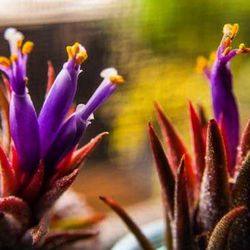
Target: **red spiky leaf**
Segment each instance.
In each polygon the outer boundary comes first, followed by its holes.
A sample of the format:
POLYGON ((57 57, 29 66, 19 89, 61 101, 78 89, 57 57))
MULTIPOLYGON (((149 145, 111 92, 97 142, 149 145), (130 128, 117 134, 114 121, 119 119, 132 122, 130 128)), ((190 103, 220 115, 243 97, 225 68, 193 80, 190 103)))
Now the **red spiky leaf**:
POLYGON ((189 250, 194 249, 194 241, 193 243, 191 224, 189 212, 189 207, 187 194, 186 187, 186 183, 185 164, 184 157, 183 157, 180 162, 180 166, 177 172, 175 190, 174 205, 174 209, 173 242, 173 250, 189 250))
POLYGON ((54 82, 55 78, 55 70, 51 61, 49 61, 47 62, 48 66, 47 77, 47 81, 46 94, 48 93, 54 82))
POLYGON ((182 141, 174 128, 170 122, 165 115, 161 107, 157 102, 155 105, 159 124, 165 141, 166 142, 167 154, 168 159, 173 172, 175 175, 178 168, 179 163, 183 155, 185 155, 186 162, 187 182, 188 194, 190 201, 190 203, 192 203, 196 200, 197 196, 198 190, 196 179, 193 168, 191 163, 191 159, 182 141))
POLYGON ((43 245, 43 249, 47 250, 58 249, 60 248, 58 247, 62 247, 80 240, 86 240, 94 237, 97 236, 98 232, 99 231, 93 230, 84 230, 86 231, 69 232, 71 231, 65 232, 54 232, 49 234, 46 238, 43 245))
POLYGON ((30 221, 30 217, 31 215, 30 210, 26 202, 19 198, 14 196, 10 196, 6 197, 0 198, 0 211, 1 213, 5 213, 10 215, 14 218, 21 224, 23 228, 27 227, 30 221))
POLYGON ((162 190, 162 194, 164 205, 165 205, 166 215, 168 217, 170 213, 170 218, 173 219, 174 209, 174 197, 175 181, 174 176, 172 172, 167 158, 160 142, 151 124, 149 122, 148 128, 150 141, 152 150, 156 165, 156 167, 160 181, 162 190))
POLYGON ((10 148, 11 137, 10 133, 9 118, 9 102, 4 92, 3 86, 1 84, 0 89, 0 104, 1 108, 0 111, 1 117, 2 135, 1 144, 5 151, 8 152, 9 152, 10 148))
POLYGON ((44 239, 48 231, 48 219, 49 221, 48 215, 44 215, 39 221, 37 225, 29 229, 24 235, 22 239, 22 242, 26 245, 31 246, 35 246, 39 244, 42 239, 44 239))
POLYGON ((30 202, 34 201, 37 197, 42 187, 42 186, 44 179, 44 164, 41 162, 39 166, 35 172, 29 183, 22 192, 21 196, 27 201, 30 202))
POLYGON ((151 244, 145 236, 140 229, 132 219, 123 208, 112 199, 107 197, 104 197, 100 196, 100 199, 112 209, 123 221, 134 235, 138 241, 138 242, 144 250, 154 250, 153 246, 151 244))
POLYGON ((238 149, 237 155, 237 159, 235 171, 235 175, 236 177, 241 167, 242 163, 247 155, 250 149, 250 120, 249 120, 242 134, 240 142, 238 149))
POLYGON ((227 170, 226 161, 225 150, 221 134, 218 126, 215 120, 210 120, 208 127, 207 137, 206 160, 206 165, 204 173, 202 180, 201 187, 199 203, 198 208, 198 216, 200 223, 201 228, 205 231, 211 231, 223 215, 228 212, 230 203, 229 198, 229 187, 227 170))
MULTIPOLYGON (((222 218, 217 224, 212 233, 208 243, 207 250, 218 250, 227 249, 228 237, 231 225, 232 225, 236 218, 246 212, 246 208, 244 207, 236 207, 225 215, 222 218)), ((241 238, 237 240, 241 241, 241 238)))
POLYGON ((13 194, 14 194, 18 187, 17 179, 15 173, 15 172, 6 155, 2 147, 0 145, 0 166, 1 172, 1 196, 7 196, 13 194))
POLYGON ((200 104, 198 104, 197 107, 197 112, 202 128, 203 134, 202 132, 203 136, 203 139, 206 143, 207 127, 208 123, 205 113, 204 107, 200 104))
POLYGON ((50 186, 49 185, 47 190, 39 200, 36 209, 37 216, 41 218, 54 204, 57 199, 66 191, 73 182, 75 179, 79 171, 78 169, 75 169, 73 172, 57 180, 50 186))
POLYGON ((93 151, 100 142, 104 136, 108 134, 108 132, 104 132, 99 134, 95 137, 91 139, 88 143, 79 149, 69 153, 59 164, 54 175, 52 177, 50 183, 52 183, 59 178, 66 175, 71 172, 75 169, 79 167, 84 161, 93 151))
POLYGON ((203 127, 199 118, 191 102, 189 102, 189 112, 191 128, 192 139, 193 145, 195 164, 194 163, 195 169, 195 171, 199 182, 200 182, 202 177, 205 166, 205 142, 203 136, 203 127))
POLYGON ((248 153, 248 154, 240 169, 239 174, 237 177, 235 184, 233 187, 232 196, 232 201, 233 207, 241 206, 243 205, 249 208, 250 208, 250 153, 248 153))

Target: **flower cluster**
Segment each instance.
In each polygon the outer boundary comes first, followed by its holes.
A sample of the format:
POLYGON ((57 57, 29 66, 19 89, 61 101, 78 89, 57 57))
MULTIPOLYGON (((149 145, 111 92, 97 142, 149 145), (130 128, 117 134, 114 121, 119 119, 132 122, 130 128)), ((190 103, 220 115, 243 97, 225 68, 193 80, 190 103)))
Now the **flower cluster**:
MULTIPOLYGON (((239 141, 239 114, 232 88, 232 76, 229 63, 236 55, 249 52, 250 49, 241 44, 238 49, 231 49, 231 44, 239 29, 237 24, 225 24, 223 31, 223 38, 212 61, 208 60, 203 57, 198 58, 198 69, 204 72, 209 80, 214 114, 214 118, 207 122, 202 107, 197 110, 189 102, 189 112, 193 145, 194 157, 192 158, 183 142, 171 123, 164 113, 160 105, 156 103, 157 120, 160 126, 166 148, 166 153, 151 123, 148 125, 150 142, 162 189, 162 196, 165 209, 166 237, 167 249, 180 250, 192 250, 196 249, 219 250, 226 249, 235 250, 240 249, 245 250, 249 249, 250 243, 250 183, 250 156, 249 152, 250 146, 250 121, 247 125, 239 141)), ((102 197, 103 201, 107 203, 114 211, 118 213, 137 238, 143 249, 152 250, 154 248, 122 208, 111 199, 102 197)))
MULTIPOLYGON (((107 99, 124 80, 114 68, 109 68, 100 73, 103 80, 98 88, 85 105, 81 104, 74 109, 73 101, 76 93, 78 77, 81 72, 80 66, 87 58, 87 53, 84 47, 78 43, 66 47, 68 58, 55 80, 53 66, 49 63, 47 92, 44 103, 38 115, 37 114, 28 91, 27 61, 34 45, 31 41, 24 42, 24 35, 12 27, 5 31, 4 36, 9 43, 11 57, 0 57, 0 69, 3 74, 3 84, 0 89, 0 96, 2 123, 2 140, 0 145, 1 183, 0 214, 1 212, 0 227, 5 229, 0 233, 0 243, 1 249, 20 249, 39 248, 46 249, 46 240, 44 240, 48 226, 48 212, 55 202, 74 180, 78 173, 80 165, 83 161, 95 147, 105 133, 100 134, 81 148, 77 148, 81 137, 93 118, 93 114, 107 99), (12 236, 11 239, 3 239, 6 233, 12 236)), ((60 239, 64 242, 90 237, 94 234, 85 232, 65 235, 64 231, 64 236, 58 235, 49 239, 49 249, 53 249, 53 239, 56 243, 60 239)))

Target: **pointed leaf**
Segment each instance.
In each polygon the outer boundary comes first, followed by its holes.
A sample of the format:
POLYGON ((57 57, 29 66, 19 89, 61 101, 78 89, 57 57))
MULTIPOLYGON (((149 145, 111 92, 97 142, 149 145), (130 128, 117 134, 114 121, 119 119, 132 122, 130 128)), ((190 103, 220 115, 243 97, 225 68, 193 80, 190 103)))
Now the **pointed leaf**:
MULTIPOLYGON (((207 250, 217 250, 228 249, 227 246, 228 236, 230 228, 232 224, 235 220, 237 217, 246 212, 246 208, 244 207, 237 207, 232 210, 222 217, 222 218, 217 224, 215 228, 212 233, 208 243, 207 250)), ((237 239, 240 241, 241 241, 241 239, 237 239)))
POLYGON ((9 152, 10 148, 11 137, 10 135, 9 116, 9 103, 3 90, 2 85, 0 88, 0 101, 1 113, 0 111, 1 117, 2 129, 3 135, 1 143, 3 147, 6 152, 9 152))
POLYGON ((249 208, 250 208, 250 153, 248 153, 248 154, 240 169, 239 174, 237 177, 236 182, 233 188, 232 195, 232 201, 233 207, 241 206, 243 205, 249 208))
POLYGON ((173 218, 174 210, 174 196, 175 182, 174 177, 169 164, 167 158, 159 140, 151 124, 149 122, 148 129, 149 133, 149 137, 153 154, 155 161, 157 170, 161 185, 163 198, 165 207, 165 211, 167 218, 169 213, 170 213, 171 220, 173 218))
POLYGON ((69 153, 66 157, 58 166, 56 172, 53 177, 52 177, 50 182, 52 183, 59 178, 60 178, 68 174, 81 165, 84 161, 92 152, 96 147, 102 139, 104 136, 108 134, 108 132, 104 132, 99 134, 88 142, 88 143, 79 149, 69 153))
POLYGON ((200 197, 198 211, 198 217, 200 221, 203 231, 211 231, 224 214, 229 210, 229 187, 227 171, 225 153, 222 137, 219 130, 218 126, 215 120, 210 120, 208 127, 206 155, 206 165, 203 177, 202 179, 200 197))
POLYGON ((172 223, 169 218, 169 216, 166 216, 165 229, 165 237, 166 245, 166 249, 171 250, 173 249, 173 238, 171 224, 172 223))
POLYGON ((76 177, 79 171, 78 169, 75 169, 73 172, 68 175, 61 178, 56 181, 55 181, 53 185, 49 187, 48 191, 44 194, 38 202, 37 208, 36 209, 38 217, 40 217, 45 213, 53 206, 55 202, 69 187, 72 184, 76 177))
POLYGON ((81 148, 77 150, 73 153, 73 155, 71 159, 71 165, 74 166, 81 164, 92 152, 100 142, 103 138, 104 136, 110 134, 107 132, 103 132, 99 134, 92 139, 85 145, 81 148))
POLYGON ((27 204, 21 199, 17 197, 13 196, 7 196, 9 197, 0 198, 0 211, 1 213, 5 213, 10 215, 14 218, 25 228, 29 224, 31 215, 30 210, 27 204))
POLYGON ((190 203, 192 203, 196 200, 198 191, 196 182, 197 183, 193 168, 191 163, 191 159, 182 141, 172 125, 165 115, 161 107, 157 102, 155 106, 157 113, 158 119, 164 139, 166 143, 167 153, 167 157, 171 166, 173 173, 176 173, 177 169, 178 169, 179 163, 183 155, 185 155, 186 163, 187 180, 188 196, 190 200, 190 203))
POLYGON ((203 128, 200 120, 191 102, 189 102, 189 112, 191 128, 192 136, 193 147, 195 159, 195 171, 199 181, 200 182, 202 177, 205 166, 205 142, 203 138, 203 128))
POLYGON ((151 244, 145 236, 140 229, 130 217, 123 208, 110 198, 100 196, 99 198, 111 208, 123 221, 127 226, 132 233, 133 233, 143 250, 154 250, 153 246, 151 244))
POLYGON ((0 145, 0 163, 1 181, 1 196, 7 196, 14 193, 17 189, 18 185, 14 170, 11 165, 2 147, 0 145))
POLYGON ((29 183, 22 192, 22 195, 21 195, 26 201, 30 202, 34 201, 41 190, 44 179, 44 164, 42 163, 41 162, 39 166, 36 170, 34 174, 29 183))
POLYGON ((250 149, 250 120, 249 120, 242 134, 242 135, 238 149, 237 156, 237 160, 235 172, 235 175, 236 177, 241 167, 242 163, 247 155, 250 149))
POLYGON ((54 82, 55 78, 55 70, 51 61, 48 61, 47 64, 48 64, 47 79, 47 83, 46 94, 48 93, 54 82))
POLYGON ((22 239, 22 242, 26 245, 31 246, 35 246, 39 244, 41 240, 45 237, 48 231, 48 218, 47 214, 40 219, 38 224, 35 226, 29 229, 24 235, 22 239))
POLYGON ((99 231, 93 230, 85 230, 87 231, 67 232, 55 232, 51 233, 47 236, 43 245, 43 249, 48 250, 57 249, 61 249, 61 247, 62 247, 80 240, 86 240, 91 238, 97 236, 98 232, 99 231))
POLYGON ((188 199, 186 189, 186 184, 185 165, 184 158, 182 158, 181 161, 180 166, 177 173, 175 191, 174 211, 174 215, 173 238, 173 249, 176 250, 187 250, 194 249, 193 247, 194 245, 192 236, 191 223, 189 215, 189 210, 188 199))
POLYGON ((200 104, 198 104, 197 107, 197 111, 200 122, 202 127, 203 133, 203 138, 204 142, 206 142, 207 128, 208 123, 207 120, 205 113, 204 107, 200 104))

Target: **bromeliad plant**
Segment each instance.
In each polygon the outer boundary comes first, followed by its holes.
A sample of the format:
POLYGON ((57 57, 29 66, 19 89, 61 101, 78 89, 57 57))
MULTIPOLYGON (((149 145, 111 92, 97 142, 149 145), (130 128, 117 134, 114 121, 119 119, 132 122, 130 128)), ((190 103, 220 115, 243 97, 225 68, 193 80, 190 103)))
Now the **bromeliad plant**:
MULTIPOLYGON (((236 250, 247 250, 250 246, 250 155, 250 121, 247 125, 239 142, 239 115, 235 97, 232 88, 232 76, 229 63, 236 55, 249 52, 250 49, 241 44, 238 49, 231 49, 231 44, 238 31, 238 25, 225 24, 223 31, 223 37, 212 63, 203 57, 198 58, 198 69, 204 72, 209 81, 210 85, 214 118, 207 122, 202 109, 195 110, 194 106, 189 102, 189 114, 193 143, 194 158, 191 157, 182 141, 171 123, 165 115, 160 105, 156 104, 157 119, 161 130, 166 148, 166 154, 152 125, 148 126, 151 146, 162 189, 162 195, 165 212, 166 234, 166 245, 168 250, 192 250, 196 249, 219 250, 225 249, 236 250)), ((116 202, 109 198, 101 197, 114 211, 118 213, 137 238, 143 249, 147 250, 155 249, 127 214, 116 202)))
MULTIPOLYGON (((48 74, 48 82, 47 91, 44 103, 38 116, 35 110, 27 87, 28 81, 26 70, 28 57, 33 47, 33 43, 29 41, 23 42, 24 36, 14 28, 10 28, 5 31, 4 37, 9 42, 11 57, 0 57, 0 69, 3 74, 3 83, 0 88, 1 119, 2 123, 0 149, 1 186, 0 191, 0 249, 8 250, 15 249, 55 249, 80 239, 86 239, 96 235, 96 230, 48 231, 52 216, 51 211, 54 204, 58 199, 69 187, 77 176, 82 163, 106 133, 99 134, 83 147, 78 148, 78 142, 93 118, 93 113, 115 90, 119 84, 123 83, 123 79, 113 67, 105 70, 100 74, 104 79, 86 105, 80 104, 75 110, 72 105, 76 93, 78 77, 81 71, 80 67, 87 57, 86 49, 79 43, 66 47, 68 58, 55 80, 53 67, 49 63, 48 74)), ((52 221, 52 225, 60 225, 65 228, 71 228, 72 224, 78 227, 98 221, 98 217, 88 218, 74 218, 70 221, 64 218, 62 222, 58 221, 52 221)))

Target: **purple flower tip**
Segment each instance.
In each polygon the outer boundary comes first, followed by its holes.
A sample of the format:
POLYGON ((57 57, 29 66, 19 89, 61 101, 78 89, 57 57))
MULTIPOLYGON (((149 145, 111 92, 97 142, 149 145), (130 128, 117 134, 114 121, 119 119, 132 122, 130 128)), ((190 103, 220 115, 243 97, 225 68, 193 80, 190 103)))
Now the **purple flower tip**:
POLYGON ((248 53, 250 49, 246 48, 244 44, 240 44, 239 49, 231 49, 232 42, 236 35, 239 29, 238 24, 226 24, 223 29, 223 37, 215 55, 213 64, 210 59, 210 61, 200 56, 198 59, 197 69, 204 72, 210 82, 211 93, 213 110, 216 121, 222 125, 224 132, 225 140, 227 148, 229 161, 229 168, 231 172, 235 164, 236 158, 237 148, 239 141, 239 118, 238 109, 235 96, 234 97, 232 82, 232 76, 229 63, 232 58, 239 54, 248 53))

